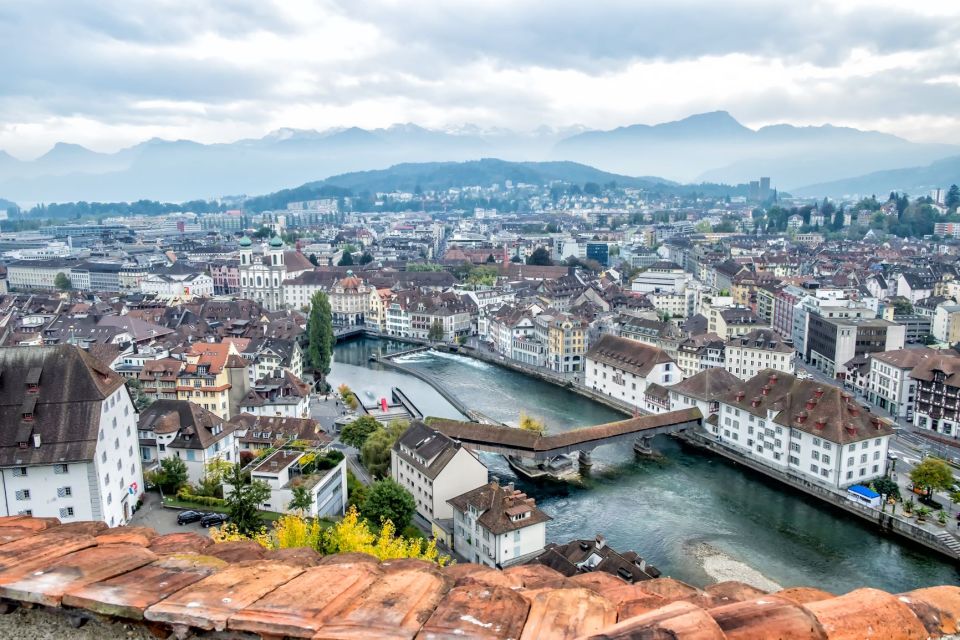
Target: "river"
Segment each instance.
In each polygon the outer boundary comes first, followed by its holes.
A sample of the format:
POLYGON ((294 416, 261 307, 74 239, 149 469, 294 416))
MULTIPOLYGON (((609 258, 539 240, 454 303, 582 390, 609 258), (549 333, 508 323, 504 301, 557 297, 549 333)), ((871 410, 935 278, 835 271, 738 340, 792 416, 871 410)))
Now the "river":
MULTIPOLYGON (((667 575, 699 586, 725 578, 751 577, 756 584, 765 578, 771 586, 814 586, 839 594, 865 585, 896 593, 930 585, 960 583, 960 570, 934 553, 875 533, 869 526, 810 498, 718 457, 684 445, 665 435, 653 440, 660 457, 638 461, 629 446, 606 446, 594 450, 592 474, 578 484, 520 482, 499 456, 483 454, 484 462, 501 481, 512 481, 537 500, 537 505, 554 518, 547 526, 547 541, 560 542, 602 534, 613 547, 623 551, 633 549, 667 575)), ((544 420, 550 430, 559 431, 621 419, 624 415, 554 385, 462 356, 430 352, 404 357, 402 363, 432 373, 467 406, 503 423, 517 425, 521 410, 544 420)), ((410 347, 401 343, 363 339, 337 345, 331 379, 334 385, 345 383, 369 400, 388 394, 390 386, 400 386, 425 414, 462 419, 462 415, 424 381, 368 361, 371 352, 394 352, 410 347)))

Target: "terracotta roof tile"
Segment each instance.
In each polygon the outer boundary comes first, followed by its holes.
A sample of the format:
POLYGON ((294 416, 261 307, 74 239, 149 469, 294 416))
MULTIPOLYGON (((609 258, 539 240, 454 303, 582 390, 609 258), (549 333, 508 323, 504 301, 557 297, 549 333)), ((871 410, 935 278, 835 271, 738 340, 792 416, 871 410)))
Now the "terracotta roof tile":
POLYGON ((839 597, 808 603, 803 606, 815 616, 831 640, 856 640, 897 638, 903 640, 922 640, 929 637, 927 630, 909 607, 896 596, 874 589, 865 588, 856 590, 839 597))
POLYGON ((372 585, 383 573, 376 564, 366 562, 333 564, 310 568, 232 616, 229 623, 229 629, 276 636, 311 637, 326 623, 372 585))
POLYGON ((102 614, 137 620, 144 620, 144 611, 149 607, 215 572, 226 565, 221 561, 212 557, 184 554, 161 558, 154 563, 104 581, 75 588, 63 596, 64 606, 80 607, 102 614))
POLYGON ((301 573, 302 569, 288 564, 264 561, 256 561, 229 566, 202 579, 149 607, 144 613, 144 617, 148 620, 201 629, 223 631, 230 617, 301 573))
POLYGON ((401 561, 382 565, 384 570, 382 577, 350 602, 339 613, 336 619, 323 626, 313 638, 319 639, 383 639, 410 640, 416 635, 422 625, 432 614, 452 585, 453 580, 426 563, 415 564, 401 561))
POLYGON ((668 577, 629 583, 605 572, 580 573, 568 578, 544 565, 519 566, 503 571, 470 563, 440 569, 422 560, 379 561, 363 553, 321 557, 309 548, 265 551, 248 543, 226 543, 210 548, 211 541, 193 532, 156 536, 152 530, 134 527, 103 530, 101 525, 0 517, 0 597, 15 601, 74 608, 74 615, 96 614, 142 622, 158 634, 185 636, 193 629, 228 630, 262 637, 427 639, 456 638, 572 638, 704 640, 743 640, 782 638, 822 640, 943 638, 960 632, 960 586, 938 586, 896 595, 865 588, 837 597, 818 589, 792 588, 768 595, 740 582, 725 582, 699 589, 668 577))
POLYGON ((724 633, 710 615, 702 609, 692 604, 684 602, 674 602, 663 607, 629 619, 604 629, 602 633, 588 636, 597 640, 628 640, 639 639, 664 640, 676 638, 686 640, 725 640, 724 633))
POLYGON ((417 637, 418 640, 437 640, 451 638, 507 639, 520 637, 527 619, 530 604, 514 590, 503 587, 474 583, 458 587, 450 591, 424 625, 417 637))
POLYGON ((590 590, 581 588, 543 589, 530 599, 530 610, 520 640, 576 638, 582 636, 596 633, 615 623, 617 618, 616 608, 607 600, 590 590))
POLYGON ((210 538, 194 532, 186 532, 182 533, 177 533, 161 535, 154 538, 149 545, 150 550, 159 555, 166 554, 191 553, 199 553, 205 549, 213 543, 210 538))
POLYGON ((231 541, 212 545, 204 550, 205 553, 218 558, 226 562, 235 563, 258 560, 264 558, 266 552, 265 548, 256 542, 252 541, 231 541))
POLYGON ((799 604, 789 599, 775 596, 764 596, 711 609, 709 613, 724 633, 727 640, 748 640, 756 638, 790 638, 816 640, 826 640, 827 635, 814 616, 799 604))
POLYGON ((104 545, 88 548, 59 558, 48 565, 14 582, 4 584, 0 589, 0 595, 7 598, 51 606, 58 606, 65 592, 130 572, 157 559, 156 555, 144 548, 136 546, 118 547, 114 545, 104 545))

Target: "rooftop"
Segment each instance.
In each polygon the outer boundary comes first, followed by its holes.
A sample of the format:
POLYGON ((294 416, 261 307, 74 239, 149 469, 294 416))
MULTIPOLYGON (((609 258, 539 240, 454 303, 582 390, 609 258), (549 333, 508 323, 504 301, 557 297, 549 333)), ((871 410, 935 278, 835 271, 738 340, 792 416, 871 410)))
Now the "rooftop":
MULTIPOLYGON (((567 577, 549 567, 526 565, 499 570, 468 563, 442 568, 416 559, 381 562, 359 553, 321 557, 308 548, 267 551, 253 542, 212 544, 210 539, 192 532, 160 535, 148 528, 107 528, 102 523, 82 522, 61 525, 57 520, 16 516, 0 518, 0 595, 13 601, 136 624, 151 624, 158 634, 168 634, 174 625, 181 632, 227 631, 249 633, 250 637, 357 638, 571 638, 717 640, 782 638, 813 639, 949 638, 960 632, 960 586, 933 586, 895 595, 867 587, 839 596, 814 588, 794 587, 768 594, 739 582, 724 582, 699 589, 668 577, 630 583, 602 571, 567 577)), ((123 624, 107 627, 104 640, 133 635, 123 624)), ((61 637, 78 637, 64 625, 61 637)))

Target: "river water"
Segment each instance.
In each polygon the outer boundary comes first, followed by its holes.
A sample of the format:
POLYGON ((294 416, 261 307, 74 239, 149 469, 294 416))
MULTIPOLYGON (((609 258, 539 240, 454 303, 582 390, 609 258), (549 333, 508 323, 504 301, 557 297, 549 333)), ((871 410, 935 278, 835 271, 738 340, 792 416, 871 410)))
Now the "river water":
MULTIPOLYGON (((499 456, 483 454, 484 462, 501 481, 512 481, 537 500, 538 506, 554 518, 547 526, 547 541, 561 542, 603 534, 615 549, 635 550, 665 574, 699 586, 724 578, 760 580, 751 569, 781 586, 814 586, 839 594, 866 585, 895 593, 933 584, 960 584, 960 570, 931 552, 875 533, 872 528, 823 504, 718 457, 681 444, 666 435, 653 440, 661 455, 656 459, 638 460, 626 444, 596 448, 590 476, 579 483, 526 483, 519 480, 499 456)), ((622 414, 556 386, 461 356, 428 352, 401 358, 402 363, 432 373, 468 407, 507 424, 517 425, 521 410, 543 420, 553 432, 625 418, 622 414)), ((388 341, 362 339, 337 345, 331 379, 334 385, 345 383, 369 401, 388 394, 391 386, 400 386, 426 415, 463 419, 462 415, 424 381, 368 361, 370 353, 400 351, 410 346, 388 341)))

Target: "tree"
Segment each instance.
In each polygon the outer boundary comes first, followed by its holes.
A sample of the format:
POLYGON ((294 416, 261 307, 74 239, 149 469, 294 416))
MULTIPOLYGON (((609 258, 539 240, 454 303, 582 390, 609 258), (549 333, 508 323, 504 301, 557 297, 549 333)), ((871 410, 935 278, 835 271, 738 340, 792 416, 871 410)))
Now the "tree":
POLYGON ((59 272, 55 277, 54 284, 57 289, 64 291, 72 289, 72 283, 69 277, 63 272, 59 272))
POLYGON ((163 490, 169 493, 174 493, 188 481, 188 472, 184 461, 177 456, 169 456, 160 461, 160 475, 157 480, 163 490))
POLYGON ((901 498, 898 484, 893 480, 887 476, 883 476, 874 480, 872 483, 873 488, 876 492, 895 500, 900 500, 901 498))
POLYGON ((292 498, 288 505, 288 509, 295 510, 301 515, 310 510, 313 503, 313 497, 306 486, 301 485, 292 487, 292 498))
POLYGON ((338 263, 338 266, 352 266, 354 263, 351 253, 344 251, 340 260, 338 263))
POLYGON ((361 449, 361 461, 372 476, 379 478, 385 476, 389 470, 391 458, 391 449, 398 438, 409 426, 407 422, 398 420, 385 427, 380 428, 368 437, 361 449))
POLYGON ((435 319, 431 325, 428 334, 428 339, 435 342, 442 341, 444 337, 444 329, 442 324, 439 319, 435 319))
POLYGON ((487 265, 488 264, 495 264, 496 260, 492 254, 490 254, 485 261, 487 265))
POLYGON ((932 456, 928 456, 913 468, 909 474, 912 481, 916 487, 921 487, 931 490, 931 493, 935 491, 945 491, 951 489, 954 483, 952 472, 948 464, 944 461, 938 458, 932 456))
POLYGON ((546 434, 546 426, 543 421, 528 415, 524 412, 521 412, 519 425, 520 429, 534 432, 540 435, 546 434))
POLYGON ((250 481, 248 476, 243 470, 240 464, 235 464, 224 478, 224 482, 232 489, 225 498, 230 521, 241 534, 249 535, 260 530, 262 522, 259 506, 269 498, 271 491, 269 485, 260 480, 250 481))
POLYGON ((143 392, 141 382, 135 378, 128 378, 125 383, 129 391, 136 410, 139 411, 147 407, 153 402, 153 398, 152 398, 143 392))
POLYGON ((316 254, 312 253, 308 255, 308 259, 313 266, 319 266, 319 262, 317 257, 316 254))
POLYGON ((253 237, 260 239, 265 239, 271 237, 273 234, 272 230, 268 227, 262 226, 254 232, 253 237))
POLYGON ((328 297, 324 292, 318 291, 311 297, 311 306, 307 330, 308 345, 307 354, 307 359, 310 366, 324 377, 329 373, 332 357, 332 352, 335 341, 332 324, 332 313, 328 297))
POLYGON ((361 256, 359 260, 359 265, 365 265, 371 263, 374 259, 373 255, 369 252, 365 251, 361 256))
POLYGON ((956 210, 960 205, 960 187, 956 184, 952 184, 949 188, 945 198, 945 206, 949 209, 956 210))
POLYGON ((358 449, 362 448, 364 444, 371 435, 383 426, 380 422, 368 415, 364 415, 343 427, 340 436, 342 442, 358 449))
POLYGON ((517 264, 522 262, 522 259, 517 255, 515 255, 511 257, 510 262, 513 263, 517 264))
POLYGON ((552 265, 552 261, 549 252, 543 247, 537 247, 527 258, 526 263, 527 265, 548 266, 552 265))
POLYGON ((416 508, 415 501, 412 495, 400 485, 391 479, 384 479, 375 482, 369 487, 365 501, 361 511, 363 515, 375 525, 379 526, 385 521, 391 521, 398 530, 402 530, 410 523, 416 508))

